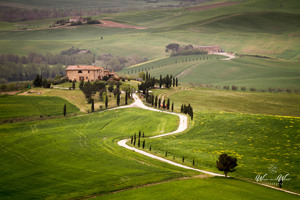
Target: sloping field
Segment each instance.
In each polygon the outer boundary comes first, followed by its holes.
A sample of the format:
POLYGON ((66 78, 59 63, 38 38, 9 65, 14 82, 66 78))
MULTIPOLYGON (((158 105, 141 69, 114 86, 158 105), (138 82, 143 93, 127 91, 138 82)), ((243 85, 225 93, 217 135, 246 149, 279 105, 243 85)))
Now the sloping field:
POLYGON ((172 131, 177 128, 178 118, 172 115, 142 110, 137 108, 118 110, 68 118, 23 123, 5 124, 0 124, 0 160, 1 164, 0 177, 0 199, 67 199, 82 196, 105 193, 126 188, 189 175, 194 172, 185 172, 179 169, 135 154, 120 147, 116 143, 119 139, 128 138, 139 130, 144 131, 146 136, 172 131))
POLYGON ((233 179, 215 178, 203 179, 195 179, 176 181, 137 189, 133 190, 125 191, 119 193, 107 195, 100 197, 96 198, 96 200, 104 200, 109 199, 109 200, 132 199, 143 199, 147 200, 158 199, 164 200, 175 199, 183 199, 198 200, 200 199, 213 200, 217 199, 222 200, 232 199, 234 200, 247 199, 254 200, 259 199, 270 200, 278 198, 289 199, 300 199, 297 196, 283 193, 284 192, 277 191, 250 183, 239 181, 233 179))
POLYGON ((191 104, 195 112, 229 112, 240 113, 263 114, 272 115, 287 116, 291 116, 300 117, 300 94, 295 94, 260 92, 249 92, 218 90, 202 88, 196 88, 178 87, 180 88, 171 89, 153 90, 154 95, 159 95, 165 99, 170 98, 170 102, 174 102, 174 110, 180 112, 180 108, 182 104, 191 104))
MULTIPOLYGON (((258 174, 263 175, 267 173, 269 179, 275 179, 281 174, 284 176, 288 174, 289 180, 284 181, 284 188, 290 190, 300 192, 300 182, 298 178, 299 158, 299 150, 300 138, 298 132, 300 123, 300 119, 295 117, 283 117, 259 115, 228 113, 221 112, 219 113, 196 113, 195 125, 190 130, 183 134, 162 138, 147 140, 147 144, 151 146, 153 151, 162 156, 168 151, 168 157, 171 161, 174 157, 177 162, 181 162, 182 156, 184 156, 186 165, 192 166, 194 158, 196 167, 202 169, 217 172, 216 161, 220 154, 226 153, 237 158, 238 162, 238 166, 236 171, 228 176, 247 178, 253 182, 258 174), (278 172, 275 174, 268 173, 268 168, 270 164, 275 164, 278 168, 278 172)), ((268 184, 278 186, 278 181, 264 181, 268 184)))
POLYGON ((57 97, 43 97, 35 96, 37 97, 29 96, 22 96, 18 95, 13 96, 7 95, 0 95, 0 120, 15 118, 22 118, 35 116, 39 116, 41 115, 45 117, 59 115, 63 116, 63 108, 65 103, 67 107, 67 113, 74 113, 79 112, 79 109, 75 106, 64 99, 57 97))

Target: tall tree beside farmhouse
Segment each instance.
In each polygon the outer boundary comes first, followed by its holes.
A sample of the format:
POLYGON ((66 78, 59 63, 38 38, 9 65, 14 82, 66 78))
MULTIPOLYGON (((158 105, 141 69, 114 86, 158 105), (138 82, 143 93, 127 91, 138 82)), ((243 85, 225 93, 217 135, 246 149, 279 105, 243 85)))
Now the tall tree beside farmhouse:
POLYGON ((117 96, 117 104, 119 107, 120 103, 120 93, 118 93, 117 96))
POLYGON ((75 90, 75 80, 73 80, 72 85, 73 90, 75 90))
POLYGON ((175 77, 173 77, 173 87, 175 87, 176 81, 175 77))
POLYGON ((127 98, 128 100, 128 94, 126 90, 125 95, 125 105, 128 105, 127 98))
POLYGON ((66 116, 66 104, 64 104, 63 113, 64 116, 66 116))
POLYGON ((79 86, 80 90, 83 90, 84 85, 84 81, 83 80, 81 81, 79 86))
POLYGON ((178 87, 178 78, 176 76, 176 87, 178 87))
POLYGON ((108 96, 106 95, 105 104, 106 110, 108 107, 108 96))
POLYGON ((228 172, 232 172, 236 171, 235 167, 238 166, 237 161, 237 159, 227 155, 228 154, 222 153, 224 154, 221 154, 216 162, 216 165, 219 170, 220 171, 224 171, 225 177, 227 177, 228 172))
POLYGON ((158 98, 156 95, 155 100, 155 106, 157 109, 158 98))
POLYGON ((94 112, 94 99, 91 99, 91 111, 94 112))

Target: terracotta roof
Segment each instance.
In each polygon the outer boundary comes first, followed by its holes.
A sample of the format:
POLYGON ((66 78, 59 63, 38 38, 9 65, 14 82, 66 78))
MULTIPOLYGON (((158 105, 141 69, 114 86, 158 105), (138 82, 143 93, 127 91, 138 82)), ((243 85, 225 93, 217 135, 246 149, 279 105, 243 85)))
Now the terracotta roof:
POLYGON ((99 69, 103 70, 103 67, 97 67, 90 65, 72 65, 68 66, 66 70, 91 70, 91 71, 95 70, 99 70, 99 69))

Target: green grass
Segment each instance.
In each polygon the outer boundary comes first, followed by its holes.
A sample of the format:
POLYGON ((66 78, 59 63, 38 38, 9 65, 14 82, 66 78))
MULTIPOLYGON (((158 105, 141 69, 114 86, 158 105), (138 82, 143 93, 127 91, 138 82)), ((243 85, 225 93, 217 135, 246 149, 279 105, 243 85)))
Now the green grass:
POLYGON ((207 179, 195 179, 176 181, 151 186, 127 191, 120 192, 115 194, 105 195, 94 199, 103 200, 110 199, 108 200, 121 199, 143 199, 147 200, 158 199, 165 200, 174 199, 187 199, 196 200, 200 199, 213 200, 217 199, 224 200, 231 199, 235 200, 248 199, 260 199, 271 200, 279 198, 286 199, 300 199, 297 196, 285 193, 253 184, 233 179, 217 178, 211 178, 207 179))
POLYGON ((289 174, 290 181, 284 182, 284 188, 290 190, 300 192, 300 183, 298 170, 300 166, 299 163, 299 154, 300 142, 299 131, 300 119, 293 117, 283 117, 259 115, 228 113, 196 113, 195 116, 194 126, 184 133, 168 137, 147 140, 146 143, 152 146, 152 151, 163 157, 168 150, 168 158, 172 160, 174 155, 177 162, 181 162, 182 156, 185 156, 185 164, 192 166, 192 161, 194 158, 196 163, 195 167, 206 170, 217 172, 216 161, 220 154, 226 153, 237 158, 238 162, 238 166, 236 172, 229 174, 229 176, 246 178, 254 182, 257 174, 263 175, 268 173, 268 166, 275 163, 278 167, 278 173, 273 175, 269 173, 268 178, 275 178, 280 174, 284 175, 289 174))
MULTIPOLYGON (((91 49, 95 54, 106 53, 110 53, 114 55, 137 55, 151 59, 164 57, 166 55, 164 49, 167 44, 176 42, 182 44, 205 45, 219 45, 227 51, 233 51, 238 53, 257 54, 297 61, 300 55, 299 46, 299 6, 298 1, 290 1, 282 3, 283 7, 279 8, 280 0, 275 1, 267 0, 261 1, 254 0, 231 6, 196 12, 185 9, 187 8, 138 11, 100 15, 99 18, 105 17, 123 23, 144 26, 150 28, 145 30, 140 30, 113 28, 105 28, 97 26, 84 26, 68 28, 47 30, 23 31, 1 31, 0 36, 1 40, 0 45, 4 48, 0 48, 0 53, 14 53, 22 55, 26 55, 31 51, 38 52, 46 54, 48 52, 57 53, 72 46, 77 47, 91 49), (99 40, 100 36, 104 36, 104 40, 99 40)), ((36 24, 41 27, 40 19, 36 24)), ((45 24, 50 24, 45 19, 45 24)))
POLYGON ((153 90, 154 95, 159 95, 164 96, 164 99, 170 98, 170 102, 174 102, 174 110, 180 112, 180 108, 183 103, 187 105, 190 103, 193 108, 195 112, 218 112, 222 111, 239 113, 262 114, 270 115, 289 116, 293 116, 300 117, 300 104, 299 106, 300 99, 300 95, 296 94, 260 92, 250 92, 234 91, 218 90, 202 88, 198 88, 178 87, 180 88, 171 89, 153 90))
POLYGON ((241 58, 237 58, 230 61, 215 61, 203 62, 193 66, 183 75, 179 77, 180 82, 184 82, 188 83, 190 82, 198 84, 212 84, 223 87, 225 85, 235 85, 241 87, 243 86, 248 88, 248 91, 252 87, 259 89, 263 89, 267 90, 269 87, 276 88, 280 88, 284 90, 288 88, 291 89, 299 89, 299 85, 300 83, 299 79, 300 75, 299 67, 299 62, 292 62, 258 58, 243 57, 241 58))
POLYGON ((224 58, 223 56, 211 55, 190 55, 188 56, 177 56, 171 57, 155 60, 151 62, 147 62, 144 64, 142 63, 135 66, 127 67, 122 69, 119 73, 122 74, 129 75, 138 76, 139 72, 144 72, 148 71, 151 75, 157 78, 161 75, 166 76, 167 74, 175 76, 179 75, 180 73, 186 69, 204 62, 210 62, 210 61, 224 58))
POLYGON ((5 124, 0 125, 1 148, 0 153, 1 170, 0 187, 0 199, 67 199, 95 194, 101 194, 130 187, 190 175, 194 173, 170 166, 124 149, 116 144, 120 139, 129 137, 140 130, 145 132, 146 136, 156 135, 162 132, 168 132, 174 130, 178 125, 178 117, 171 115, 143 110, 136 108, 130 108, 81 116, 23 123, 5 124))
POLYGON ((65 103, 67 106, 67 113, 74 113, 79 112, 79 109, 75 106, 64 99, 57 97, 39 97, 15 95, 14 96, 6 95, 0 95, 0 108, 1 112, 0 116, 0 120, 15 118, 23 118, 42 115, 47 117, 48 116, 63 115, 63 107, 65 103))

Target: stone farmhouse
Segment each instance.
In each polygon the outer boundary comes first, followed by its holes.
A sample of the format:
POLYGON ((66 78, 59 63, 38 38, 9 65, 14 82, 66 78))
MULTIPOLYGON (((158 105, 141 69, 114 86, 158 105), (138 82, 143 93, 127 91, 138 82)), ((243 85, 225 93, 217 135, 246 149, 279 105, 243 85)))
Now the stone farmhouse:
POLYGON ((66 74, 69 80, 82 81, 89 81, 102 80, 104 76, 106 76, 110 78, 118 78, 118 75, 113 71, 106 70, 102 67, 97 67, 90 65, 69 65, 66 70, 66 74))
POLYGON ((206 51, 210 54, 215 53, 223 52, 223 50, 219 47, 221 46, 216 45, 218 46, 194 46, 194 49, 198 49, 206 51))

